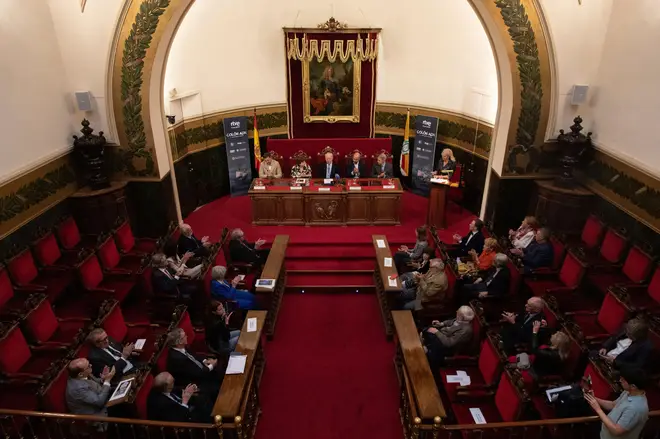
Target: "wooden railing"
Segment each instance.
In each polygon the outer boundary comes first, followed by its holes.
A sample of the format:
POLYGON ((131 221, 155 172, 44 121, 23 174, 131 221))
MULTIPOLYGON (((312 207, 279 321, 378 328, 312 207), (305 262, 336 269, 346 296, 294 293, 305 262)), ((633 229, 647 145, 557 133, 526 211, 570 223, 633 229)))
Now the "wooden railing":
POLYGON ((286 285, 286 272, 284 263, 286 250, 289 240, 289 235, 277 235, 274 240, 266 263, 261 274, 261 279, 275 279, 275 285, 273 289, 256 287, 256 293, 260 298, 263 304, 267 304, 268 314, 266 318, 265 333, 269 340, 273 338, 282 299, 286 285))
POLYGON ((400 293, 402 287, 393 259, 388 242, 385 235, 371 235, 376 256, 374 275, 374 280, 376 288, 376 292, 379 303, 385 329, 386 338, 391 339, 393 335, 394 329, 391 312, 392 304, 400 293), (390 286, 389 281, 391 276, 396 276, 396 286, 390 286), (385 267, 385 258, 389 258, 393 261, 390 267, 385 267), (384 244, 384 248, 378 245, 379 241, 384 244))

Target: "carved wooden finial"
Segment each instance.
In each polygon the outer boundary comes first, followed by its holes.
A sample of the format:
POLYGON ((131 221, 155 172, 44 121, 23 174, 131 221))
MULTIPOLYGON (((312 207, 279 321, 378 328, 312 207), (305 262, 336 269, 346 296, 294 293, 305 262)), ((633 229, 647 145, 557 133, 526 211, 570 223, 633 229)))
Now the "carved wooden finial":
POLYGON ((349 26, 345 23, 338 22, 334 17, 330 17, 329 20, 324 23, 318 24, 317 28, 321 29, 326 30, 330 32, 335 32, 339 30, 345 29, 349 26))

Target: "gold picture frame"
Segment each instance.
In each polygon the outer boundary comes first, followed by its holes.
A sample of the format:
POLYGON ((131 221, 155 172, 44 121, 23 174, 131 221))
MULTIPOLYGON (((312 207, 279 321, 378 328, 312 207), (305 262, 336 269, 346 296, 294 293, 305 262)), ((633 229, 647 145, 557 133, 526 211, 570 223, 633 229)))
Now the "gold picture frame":
POLYGON ((305 123, 323 122, 330 123, 343 122, 360 123, 361 60, 349 58, 343 63, 337 56, 336 62, 332 62, 327 59, 320 61, 314 58, 310 61, 302 61, 303 109, 303 119, 305 123))

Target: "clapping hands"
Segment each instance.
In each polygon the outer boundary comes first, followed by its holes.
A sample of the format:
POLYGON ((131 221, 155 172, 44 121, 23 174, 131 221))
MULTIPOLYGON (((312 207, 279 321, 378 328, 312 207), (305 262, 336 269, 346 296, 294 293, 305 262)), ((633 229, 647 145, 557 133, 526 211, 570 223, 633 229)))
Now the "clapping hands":
POLYGON ((106 365, 100 375, 101 380, 105 382, 110 382, 113 378, 115 374, 116 371, 114 365, 110 370, 106 365))
POLYGON ((267 242, 263 239, 259 238, 255 243, 255 249, 259 249, 262 245, 266 243, 267 242))
POLYGON ((508 322, 514 325, 517 314, 512 313, 508 312, 503 312, 502 315, 503 319, 508 322))
POLYGON ((194 384, 190 384, 185 387, 185 388, 182 393, 182 402, 187 405, 190 399, 198 390, 197 386, 194 384))

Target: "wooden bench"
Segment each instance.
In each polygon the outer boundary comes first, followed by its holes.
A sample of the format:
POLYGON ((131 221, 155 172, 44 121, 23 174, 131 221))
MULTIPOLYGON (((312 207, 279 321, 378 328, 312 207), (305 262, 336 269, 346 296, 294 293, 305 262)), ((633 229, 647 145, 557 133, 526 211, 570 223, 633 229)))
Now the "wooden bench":
POLYGON ((385 235, 371 235, 376 256, 374 275, 374 279, 376 287, 376 292, 379 303, 387 338, 391 340, 393 333, 393 325, 391 311, 392 305, 401 291, 402 287, 390 249, 388 242, 385 235), (394 274, 396 277, 396 286, 390 286, 388 278, 394 274), (385 258, 390 258, 392 261, 391 267, 385 267, 385 258), (378 241, 382 241, 384 247, 378 247, 378 241))
POLYGON ((212 414, 216 426, 224 430, 233 430, 236 437, 244 439, 253 438, 260 410, 258 395, 258 390, 264 366, 263 347, 261 341, 261 337, 267 318, 267 311, 248 311, 235 352, 247 356, 244 373, 225 376, 213 409, 212 414), (247 332, 248 321, 252 318, 257 318, 257 330, 253 332, 247 332))
POLYGON ((400 410, 405 437, 426 438, 436 437, 442 421, 446 417, 446 413, 419 337, 411 312, 407 311, 392 311, 392 318, 396 333, 395 341, 396 349, 395 365, 400 386, 401 404, 400 410))
POLYGON ((289 240, 289 235, 277 235, 272 244, 268 258, 261 274, 261 279, 275 279, 275 285, 273 289, 267 288, 257 287, 255 292, 259 296, 260 302, 267 305, 268 314, 266 319, 265 330, 268 339, 272 339, 274 332, 284 291, 286 284, 286 272, 284 263, 286 250, 289 240))

